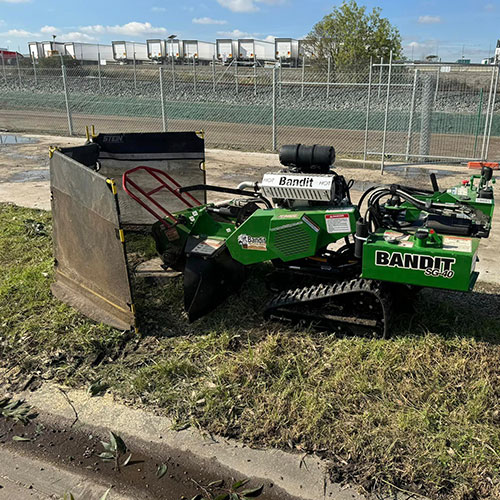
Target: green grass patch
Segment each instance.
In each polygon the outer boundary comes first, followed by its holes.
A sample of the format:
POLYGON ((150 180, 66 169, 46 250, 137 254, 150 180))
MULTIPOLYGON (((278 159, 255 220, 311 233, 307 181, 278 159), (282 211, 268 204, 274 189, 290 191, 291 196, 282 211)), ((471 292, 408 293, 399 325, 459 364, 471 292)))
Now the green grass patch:
MULTIPOLYGON (((26 376, 34 374, 79 386, 102 380, 124 399, 162 409, 180 428, 188 425, 255 444, 322 454, 330 459, 332 479, 359 483, 369 490, 399 488, 438 498, 463 500, 500 498, 500 330, 497 294, 469 295, 429 291, 419 296, 416 313, 399 316, 392 339, 338 338, 330 334, 302 329, 291 329, 261 320, 260 312, 268 295, 262 282, 266 268, 256 268, 238 296, 232 297, 212 314, 189 326, 182 310, 182 284, 179 278, 159 284, 143 282, 136 284, 138 305, 142 310, 142 336, 126 335, 88 320, 50 296, 52 276, 50 214, 0 204, 0 364, 7 368, 17 365, 26 376), (28 218, 44 223, 47 235, 38 235, 29 230, 28 218)), ((135 237, 128 251, 151 254, 151 245, 135 237)))

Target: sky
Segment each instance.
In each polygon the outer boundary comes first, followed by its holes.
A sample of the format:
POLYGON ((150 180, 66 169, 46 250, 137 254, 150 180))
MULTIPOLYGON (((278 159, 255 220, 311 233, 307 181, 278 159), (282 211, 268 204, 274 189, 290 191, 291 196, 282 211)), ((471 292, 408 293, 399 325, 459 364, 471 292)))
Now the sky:
MULTIPOLYGON (((260 38, 282 37, 303 38, 318 21, 340 2, 325 0, 185 0, 178 1, 144 0, 89 0, 74 2, 70 0, 0 0, 0 46, 28 53, 27 42, 50 40, 55 33, 59 41, 74 41, 108 43, 114 40, 144 41, 149 38, 165 38, 173 33, 180 38, 213 41, 217 38, 260 38)), ((377 1, 358 0, 369 8, 380 7, 383 15, 400 30, 406 56, 418 59, 435 53, 444 61, 455 61, 463 56, 477 62, 493 53, 500 34, 500 1, 482 0, 381 0, 377 1)))

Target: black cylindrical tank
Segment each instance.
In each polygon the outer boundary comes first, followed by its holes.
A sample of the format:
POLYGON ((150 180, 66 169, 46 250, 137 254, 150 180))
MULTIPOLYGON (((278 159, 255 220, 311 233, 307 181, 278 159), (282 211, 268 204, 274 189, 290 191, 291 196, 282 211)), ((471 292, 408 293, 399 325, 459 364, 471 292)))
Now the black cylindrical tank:
POLYGON ((306 173, 314 171, 323 172, 328 172, 329 168, 335 163, 335 149, 331 146, 325 146, 315 145, 309 146, 298 144, 293 145, 285 145, 281 147, 279 154, 280 161, 284 166, 291 167, 295 167, 302 172, 306 173))

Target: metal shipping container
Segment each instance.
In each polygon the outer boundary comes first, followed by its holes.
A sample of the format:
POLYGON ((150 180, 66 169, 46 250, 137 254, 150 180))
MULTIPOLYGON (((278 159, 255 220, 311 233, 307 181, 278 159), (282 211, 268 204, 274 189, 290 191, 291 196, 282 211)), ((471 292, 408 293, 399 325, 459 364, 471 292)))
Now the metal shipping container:
POLYGON ((135 60, 137 62, 142 62, 149 61, 147 49, 147 45, 143 43, 132 42, 126 41, 112 41, 113 53, 113 57, 116 61, 123 62, 130 62, 135 60))
POLYGON ((63 42, 45 41, 40 43, 42 43, 43 53, 44 57, 57 56, 62 55, 66 55, 65 49, 65 45, 63 42))
POLYGON ((164 60, 167 54, 166 51, 166 44, 165 40, 157 39, 151 39, 147 40, 147 44, 148 56, 149 59, 155 61, 160 61, 164 60))
POLYGON ((293 60, 297 60, 299 56, 299 41, 295 39, 289 38, 275 38, 275 53, 276 59, 288 61, 293 60))
POLYGON ((216 39, 216 48, 217 58, 223 62, 230 61, 234 58, 236 58, 238 53, 238 41, 230 39, 216 39))
POLYGON ((65 45, 66 54, 79 61, 86 61, 97 62, 98 60, 103 61, 113 61, 113 50, 111 45, 107 45, 73 42, 67 42, 65 45))
POLYGON ((255 59, 263 61, 270 61, 275 60, 275 43, 254 39, 238 39, 238 58, 242 60, 253 60, 255 59))
POLYGON ((33 59, 37 59, 42 58, 44 57, 43 46, 44 45, 40 42, 29 42, 28 44, 30 57, 33 59))

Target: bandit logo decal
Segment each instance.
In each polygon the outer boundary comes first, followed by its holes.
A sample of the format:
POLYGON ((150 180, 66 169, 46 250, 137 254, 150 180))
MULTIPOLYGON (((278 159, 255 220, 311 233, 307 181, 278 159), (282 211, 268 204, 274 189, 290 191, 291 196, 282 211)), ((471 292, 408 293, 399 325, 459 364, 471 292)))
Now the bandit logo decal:
POLYGON ((436 257, 425 255, 395 252, 391 253, 386 251, 378 250, 375 253, 375 264, 378 266, 406 269, 419 270, 424 272, 425 276, 436 277, 453 278, 455 274, 453 266, 456 262, 456 258, 436 257))
POLYGON ((267 251, 267 241, 265 237, 255 237, 244 234, 238 236, 238 241, 239 245, 244 249, 248 250, 267 251))

